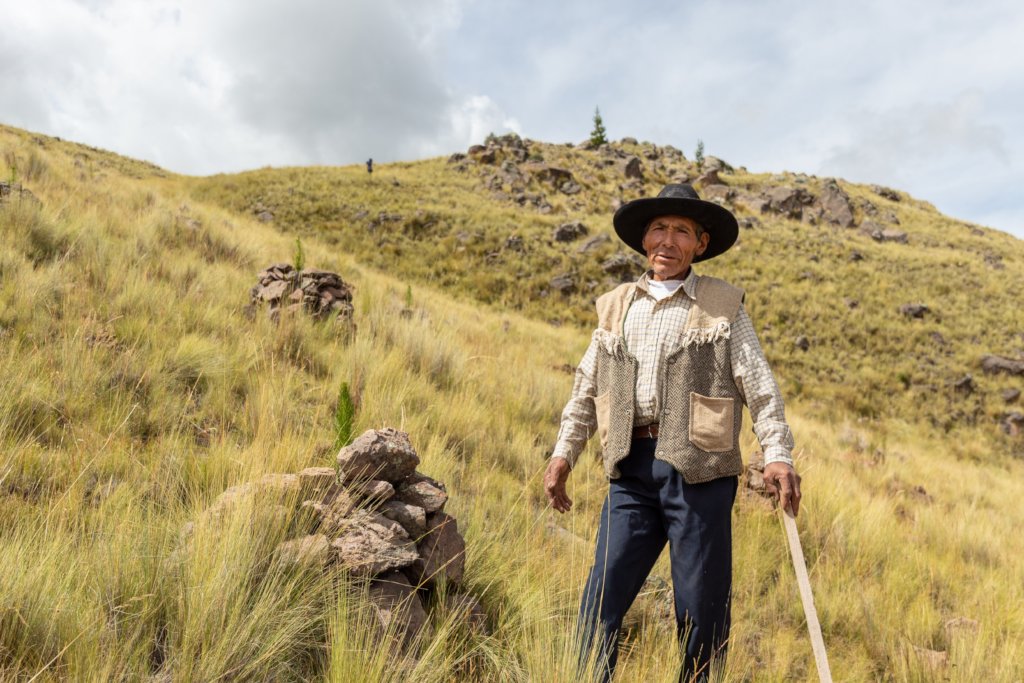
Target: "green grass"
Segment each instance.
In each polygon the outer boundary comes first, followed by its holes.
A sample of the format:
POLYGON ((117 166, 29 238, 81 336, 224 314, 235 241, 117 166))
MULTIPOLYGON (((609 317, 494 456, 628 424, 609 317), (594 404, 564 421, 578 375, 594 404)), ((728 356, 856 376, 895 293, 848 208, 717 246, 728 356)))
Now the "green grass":
MULTIPOLYGON (((174 177, 139 162, 1 127, 0 152, 35 175, 21 178, 42 203, 0 206, 0 593, 0 680, 136 680, 163 674, 172 680, 477 681, 573 680, 573 623, 606 484, 590 453, 569 480, 574 512, 560 517, 545 506, 540 478, 572 380, 561 366, 577 362, 589 339, 585 326, 549 324, 548 317, 584 324, 590 314, 584 293, 551 307, 522 294, 514 270, 470 267, 475 251, 431 252, 446 236, 405 243, 390 223, 383 248, 341 220, 335 228, 288 229, 270 179, 260 200, 277 212, 270 226, 230 204, 227 186, 258 187, 247 175, 201 180, 174 177), (275 565, 272 550, 290 522, 251 501, 215 523, 201 513, 231 485, 333 461, 339 390, 344 382, 355 406, 352 434, 383 425, 406 429, 422 459, 420 470, 445 482, 467 546, 466 588, 482 600, 492 630, 488 637, 471 633, 442 608, 408 659, 370 639, 360 588, 338 574, 304 574, 275 565), (248 291, 263 266, 289 260, 300 235, 307 266, 333 270, 355 284, 355 336, 305 318, 245 317, 248 291), (509 289, 484 306, 472 280, 508 279, 509 289), (444 276, 434 257, 465 264, 444 276), (180 529, 197 522, 187 541, 180 529)), ((799 523, 834 673, 849 681, 1020 680, 1024 675, 1022 589, 1024 464, 1012 454, 1021 444, 995 433, 993 392, 1013 381, 982 376, 975 366, 981 349, 1013 354, 1019 313, 1005 293, 1021 268, 1020 244, 991 231, 979 236, 911 201, 898 205, 904 227, 921 226, 921 247, 900 247, 782 221, 743 235, 741 247, 715 270, 750 289, 749 306, 785 388, 807 493, 799 523), (931 415, 963 407, 939 380, 962 364, 979 384, 977 423, 931 424, 931 415), (913 324, 894 315, 894 304, 920 297, 938 314, 913 324), (949 651, 949 667, 932 673, 914 655, 913 646, 949 651), (1002 253, 1006 269, 990 273, 969 259, 980 244, 1002 253), (948 635, 942 625, 957 615, 979 620, 978 634, 948 635), (863 274, 838 266, 851 244, 866 254, 863 274), (791 348, 789 336, 802 326, 814 344, 806 354, 791 348), (861 306, 837 316, 831 303, 853 291, 861 306), (923 344, 933 330, 950 342, 940 353, 923 344), (818 271, 815 285, 789 272, 818 271), (782 258, 757 259, 771 247, 782 258), (798 258, 813 248, 818 263, 798 258)), ((814 680, 813 661, 779 519, 758 501, 741 496, 735 511, 735 623, 726 681, 814 680)), ((352 169, 261 170, 252 177, 289 179, 311 206, 341 205, 415 215, 414 206, 462 215, 466 226, 512 226, 526 237, 544 234, 563 217, 528 214, 479 193, 474 173, 459 174, 439 160, 381 167, 372 182, 352 169)), ((661 594, 644 595, 628 618, 621 680, 669 681, 678 659, 661 594)), ((559 246, 542 244, 522 258, 535 266, 558 256, 559 246)), ((550 145, 544 157, 568 165, 576 152, 550 145)), ((585 194, 574 200, 598 214, 603 198, 585 194)), ((664 556, 654 572, 669 576, 664 556)))

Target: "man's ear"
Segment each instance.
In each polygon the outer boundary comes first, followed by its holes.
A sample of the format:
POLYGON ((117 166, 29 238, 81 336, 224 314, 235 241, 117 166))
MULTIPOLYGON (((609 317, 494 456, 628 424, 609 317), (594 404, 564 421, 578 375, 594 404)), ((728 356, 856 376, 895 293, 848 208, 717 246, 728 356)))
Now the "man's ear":
POLYGON ((710 240, 710 234, 705 231, 701 235, 699 239, 699 243, 697 248, 695 252, 698 255, 702 255, 707 248, 709 244, 710 240))

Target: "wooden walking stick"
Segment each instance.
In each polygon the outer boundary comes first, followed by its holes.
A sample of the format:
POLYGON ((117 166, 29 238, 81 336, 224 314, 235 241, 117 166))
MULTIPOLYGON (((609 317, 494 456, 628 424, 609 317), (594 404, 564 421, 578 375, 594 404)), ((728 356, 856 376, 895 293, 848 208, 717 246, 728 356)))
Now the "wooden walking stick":
POLYGON ((798 585, 819 677, 820 683, 832 683, 832 679, 824 642, 811 590, 806 564, 799 537, 795 518, 789 505, 783 511, 783 519, 798 585))

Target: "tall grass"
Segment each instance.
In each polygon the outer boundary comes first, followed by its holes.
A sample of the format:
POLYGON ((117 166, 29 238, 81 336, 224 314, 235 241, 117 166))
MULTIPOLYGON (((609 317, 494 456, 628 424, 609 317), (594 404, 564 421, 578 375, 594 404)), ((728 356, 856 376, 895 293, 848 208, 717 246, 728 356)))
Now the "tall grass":
MULTIPOLYGON (((574 512, 560 517, 547 508, 539 481, 572 378, 561 369, 582 355, 588 334, 449 296, 444 290, 420 281, 410 302, 408 280, 377 271, 318 236, 303 235, 306 265, 334 270, 357 284, 355 337, 303 317, 247 318, 243 308, 259 267, 288 259, 295 236, 190 197, 191 183, 91 150, 0 128, 0 147, 21 158, 37 154, 39 171, 28 184, 41 206, 0 208, 0 574, 0 680, 118 680, 567 681, 576 679, 575 618, 606 484, 589 450, 569 480, 574 512), (407 652, 381 645, 358 587, 338 573, 303 573, 276 563, 273 549, 297 521, 249 498, 217 520, 204 513, 223 490, 266 474, 333 462, 339 387, 345 382, 358 409, 351 417, 352 433, 387 425, 409 430, 426 472, 448 484, 451 510, 467 540, 466 589, 482 601, 490 631, 478 633, 438 600, 430 628, 407 652), (27 232, 41 227, 57 246, 44 256, 27 232)), ((806 492, 799 525, 836 678, 849 681, 1017 680, 1024 679, 1022 589, 1022 466, 986 428, 965 429, 956 440, 918 420, 870 419, 807 394, 790 402, 806 492), (948 652, 949 663, 938 672, 927 667, 913 646, 948 652), (979 621, 978 632, 946 630, 946 621, 961 616, 979 621)), ((724 681, 809 680, 815 676, 797 591, 778 517, 758 500, 741 496, 735 509, 734 627, 724 681)), ((672 681, 680 661, 665 583, 652 582, 626 619, 620 680, 672 681)), ((782 358, 783 375, 808 383, 816 376, 782 358)), ((300 189, 307 176, 297 170, 289 175, 300 189)), ((665 556, 653 573, 669 577, 665 556)), ((772 320, 775 309, 761 308, 761 320, 772 320)), ((865 396, 882 390, 854 384, 865 396)))

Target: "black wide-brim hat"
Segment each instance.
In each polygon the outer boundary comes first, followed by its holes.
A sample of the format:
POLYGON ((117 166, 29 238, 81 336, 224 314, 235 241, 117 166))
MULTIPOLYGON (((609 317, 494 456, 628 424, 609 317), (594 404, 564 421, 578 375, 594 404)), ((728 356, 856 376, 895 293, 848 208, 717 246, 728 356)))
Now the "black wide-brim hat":
POLYGON ((657 197, 636 199, 621 206, 614 214, 613 223, 616 232, 622 241, 638 252, 647 256, 642 244, 644 232, 651 220, 658 216, 675 215, 690 218, 700 224, 710 238, 704 253, 694 257, 693 262, 708 260, 723 253, 734 244, 738 236, 738 223, 733 214, 725 208, 715 203, 701 199, 690 184, 669 184, 664 187, 657 197))

